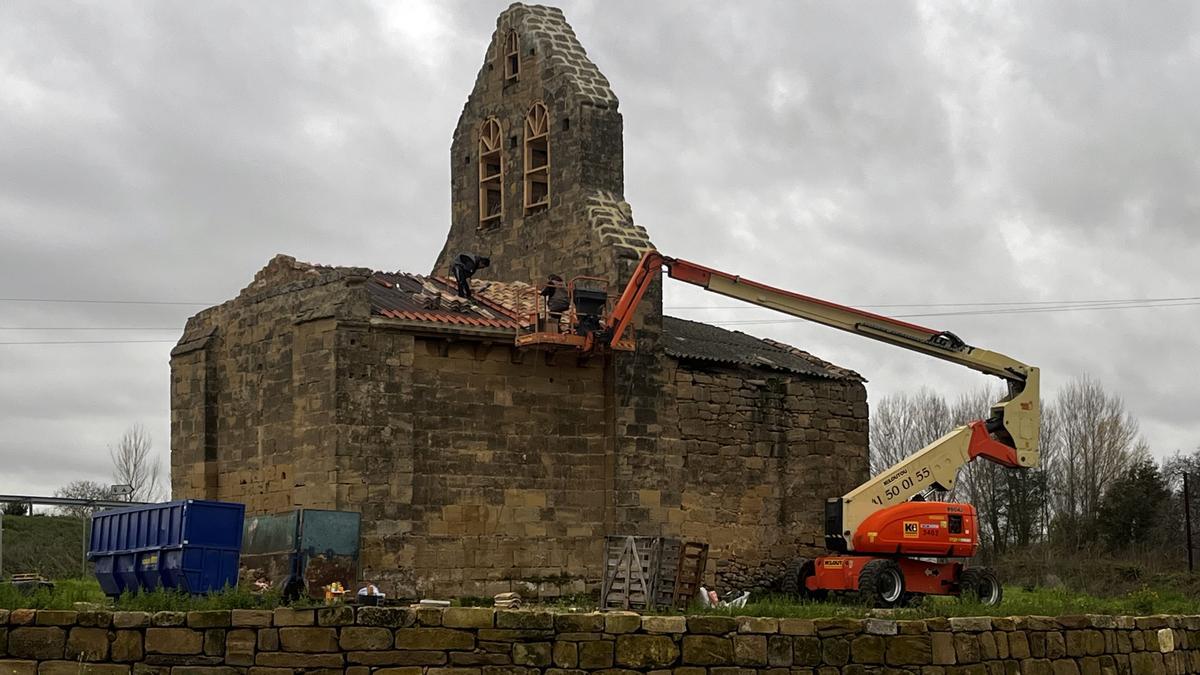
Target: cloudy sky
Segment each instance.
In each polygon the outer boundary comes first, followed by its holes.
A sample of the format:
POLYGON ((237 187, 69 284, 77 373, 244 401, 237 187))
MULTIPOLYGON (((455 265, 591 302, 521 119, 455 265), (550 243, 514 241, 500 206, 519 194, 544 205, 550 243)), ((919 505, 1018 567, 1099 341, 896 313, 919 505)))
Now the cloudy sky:
MULTIPOLYGON (((1130 308, 1063 308, 1067 302, 1200 297, 1200 17, 1195 3, 973 3, 635 2, 563 2, 568 19, 620 98, 625 121, 626 197, 662 251, 802 292, 898 314, 940 314, 913 319, 1042 367, 1046 394, 1086 372, 1123 397, 1158 456, 1200 445, 1196 346, 1200 309, 1197 299, 1130 308), (1014 314, 1013 306, 1055 310, 1014 314)), ((308 261, 427 272, 440 247, 449 219, 449 141, 503 2, 54 2, 11 0, 0 3, 0 343, 0 493, 48 493, 72 479, 108 480, 107 448, 133 422, 146 425, 165 464, 169 440, 169 349, 190 313, 233 296, 272 255, 281 251, 308 261)), ((926 384, 953 397, 986 381, 970 371, 671 285, 665 301, 670 312, 789 342, 865 374, 871 400, 926 384)))

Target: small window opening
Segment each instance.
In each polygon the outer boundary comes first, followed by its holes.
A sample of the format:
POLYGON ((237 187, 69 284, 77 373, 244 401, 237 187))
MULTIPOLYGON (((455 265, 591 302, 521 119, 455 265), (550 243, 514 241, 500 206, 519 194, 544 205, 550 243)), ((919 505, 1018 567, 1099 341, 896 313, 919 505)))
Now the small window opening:
POLYGON ((516 135, 514 135, 509 137, 509 148, 516 148, 517 146, 518 140, 516 135))
POLYGON ((563 118, 562 122, 561 127, 563 131, 568 131, 570 128, 570 122, 569 118, 563 118))
POLYGON ((547 107, 541 102, 537 102, 529 109, 525 121, 524 166, 524 207, 526 213, 533 213, 544 209, 549 206, 550 184, 549 179, 550 157, 549 134, 550 122, 547 107))
POLYGON ((505 45, 505 80, 517 80, 519 73, 520 66, 519 51, 519 39, 515 30, 510 30, 506 36, 505 45))
POLYGON ((503 165, 501 149, 502 135, 500 124, 495 118, 488 118, 480 128, 478 143, 479 155, 479 194, 480 228, 492 228, 499 226, 503 210, 502 180, 503 172, 503 165))

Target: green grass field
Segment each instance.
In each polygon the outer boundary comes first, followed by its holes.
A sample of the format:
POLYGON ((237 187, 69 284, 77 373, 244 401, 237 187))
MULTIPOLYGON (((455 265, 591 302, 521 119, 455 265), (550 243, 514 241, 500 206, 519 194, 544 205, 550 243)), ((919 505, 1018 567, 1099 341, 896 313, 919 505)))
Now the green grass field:
POLYGON ((2 562, 4 575, 8 576, 15 573, 38 573, 48 578, 57 579, 81 578, 84 574, 83 557, 85 521, 81 519, 55 516, 3 516, 2 562))
MULTIPOLYGON (((1110 598, 1101 598, 1059 589, 1028 590, 1017 587, 1005 587, 1005 601, 998 607, 986 607, 949 598, 929 598, 916 607, 880 612, 862 606, 830 602, 804 603, 780 597, 768 597, 748 603, 746 607, 732 610, 695 607, 688 613, 772 617, 817 618, 839 617, 854 618, 885 615, 897 619, 917 619, 930 617, 1106 614, 1113 615, 1200 614, 1200 602, 1181 592, 1161 592, 1145 589, 1110 598)), ((95 580, 76 580, 57 581, 55 590, 25 595, 6 585, 0 585, 0 609, 32 608, 41 609, 72 609, 75 603, 86 602, 106 605, 118 610, 139 611, 184 611, 230 609, 272 608, 281 604, 279 595, 257 595, 235 589, 195 598, 175 593, 162 591, 137 595, 125 595, 113 602, 106 599, 95 580)), ((578 598, 576 602, 559 604, 552 608, 564 609, 568 606, 586 611, 595 605, 586 598, 578 598)))

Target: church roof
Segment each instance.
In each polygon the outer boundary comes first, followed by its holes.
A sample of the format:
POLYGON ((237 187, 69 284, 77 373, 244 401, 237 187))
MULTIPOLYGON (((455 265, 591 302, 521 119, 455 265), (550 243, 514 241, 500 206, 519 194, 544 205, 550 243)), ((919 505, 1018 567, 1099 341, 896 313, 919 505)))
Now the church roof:
MULTIPOLYGON (((516 329, 520 326, 518 306, 523 296, 529 297, 534 289, 530 285, 519 282, 473 281, 474 302, 459 298, 450 280, 413 274, 375 272, 368 285, 373 314, 397 319, 458 325, 516 329)), ((667 316, 663 316, 663 342, 666 353, 678 359, 731 366, 741 366, 832 379, 862 379, 857 373, 836 366, 801 350, 782 343, 698 322, 667 316)))
POLYGON ((703 323, 667 316, 663 316, 663 340, 665 351, 678 359, 727 365, 757 368, 832 379, 863 379, 857 373, 834 365, 797 348, 773 340, 765 339, 703 323))

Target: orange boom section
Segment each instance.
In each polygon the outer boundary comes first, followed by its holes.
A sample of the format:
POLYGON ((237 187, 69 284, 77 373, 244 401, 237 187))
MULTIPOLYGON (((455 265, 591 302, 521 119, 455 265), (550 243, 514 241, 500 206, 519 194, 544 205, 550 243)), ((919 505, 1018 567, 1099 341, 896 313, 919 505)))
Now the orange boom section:
POLYGON ((913 556, 970 557, 975 554, 978 542, 975 508, 969 504, 913 501, 883 508, 867 517, 853 535, 853 550, 858 553, 875 554, 901 554, 913 556))

